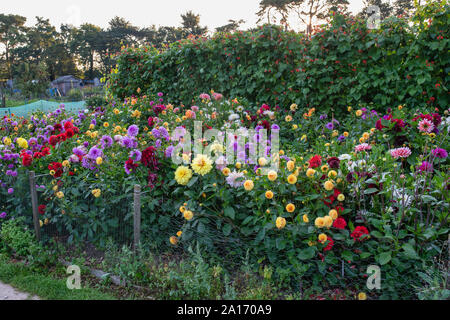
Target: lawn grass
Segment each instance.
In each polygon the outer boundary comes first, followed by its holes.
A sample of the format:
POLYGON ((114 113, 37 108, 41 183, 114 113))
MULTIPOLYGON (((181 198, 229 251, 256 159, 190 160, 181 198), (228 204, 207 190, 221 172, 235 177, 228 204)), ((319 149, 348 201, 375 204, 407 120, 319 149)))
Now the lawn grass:
POLYGON ((14 100, 6 99, 6 106, 7 108, 21 106, 26 104, 31 103, 38 101, 40 100, 38 99, 34 99, 26 100, 22 99, 18 100, 14 100))
POLYGON ((37 295, 40 299, 59 300, 118 300, 114 296, 86 286, 82 284, 82 288, 78 290, 71 290, 66 287, 66 279, 58 279, 47 274, 43 274, 33 271, 28 267, 22 263, 14 263, 10 262, 6 259, 0 257, 0 280, 18 289, 29 293, 33 295, 37 295))

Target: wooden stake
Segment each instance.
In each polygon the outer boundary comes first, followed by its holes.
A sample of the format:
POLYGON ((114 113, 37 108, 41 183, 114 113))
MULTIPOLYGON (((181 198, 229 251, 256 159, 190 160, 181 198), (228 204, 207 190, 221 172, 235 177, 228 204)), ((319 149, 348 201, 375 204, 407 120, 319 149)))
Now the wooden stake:
POLYGON ((38 204, 36 187, 35 178, 35 172, 30 170, 29 175, 30 189, 32 204, 32 208, 34 227, 37 240, 40 241, 41 236, 40 233, 40 226, 38 212, 38 204))
POLYGON ((140 241, 141 221, 141 202, 140 204, 141 189, 140 185, 135 185, 134 188, 134 249, 136 250, 139 245, 140 241))

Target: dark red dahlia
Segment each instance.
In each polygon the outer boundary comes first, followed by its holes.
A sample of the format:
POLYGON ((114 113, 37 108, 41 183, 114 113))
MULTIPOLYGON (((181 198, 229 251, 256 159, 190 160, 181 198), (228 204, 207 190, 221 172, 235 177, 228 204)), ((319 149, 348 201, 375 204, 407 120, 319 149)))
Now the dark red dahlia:
POLYGON ((327 162, 330 168, 336 169, 339 168, 340 164, 340 162, 339 158, 335 157, 332 157, 328 159, 327 162))
POLYGON ((38 206, 38 212, 42 215, 44 214, 46 210, 46 206, 42 204, 38 206))
POLYGON ((146 167, 152 170, 153 171, 157 171, 158 169, 158 160, 156 154, 156 148, 153 146, 149 146, 149 147, 142 151, 141 163, 146 167))

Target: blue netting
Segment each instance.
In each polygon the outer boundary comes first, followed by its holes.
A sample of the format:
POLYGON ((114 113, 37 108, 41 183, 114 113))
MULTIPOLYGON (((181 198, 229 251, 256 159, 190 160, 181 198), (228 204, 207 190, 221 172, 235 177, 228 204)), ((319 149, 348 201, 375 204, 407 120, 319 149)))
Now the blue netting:
POLYGON ((30 113, 36 111, 42 111, 46 113, 56 110, 63 103, 66 111, 75 111, 81 110, 85 108, 85 101, 73 102, 57 102, 41 100, 36 102, 16 107, 6 108, 0 108, 0 112, 1 116, 5 115, 9 115, 13 113, 17 116, 22 117, 20 116, 26 117, 30 113))

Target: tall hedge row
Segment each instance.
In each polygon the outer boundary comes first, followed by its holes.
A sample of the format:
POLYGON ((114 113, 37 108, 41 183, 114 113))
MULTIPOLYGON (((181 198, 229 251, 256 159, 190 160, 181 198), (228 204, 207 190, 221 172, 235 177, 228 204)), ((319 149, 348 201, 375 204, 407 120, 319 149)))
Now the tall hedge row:
POLYGON ((380 29, 367 30, 366 21, 349 18, 339 14, 333 16, 330 23, 315 33, 311 39, 294 32, 287 32, 276 26, 266 25, 255 30, 230 34, 217 34, 210 39, 190 39, 172 44, 166 51, 159 52, 150 47, 124 49, 119 56, 117 68, 111 74, 109 83, 112 94, 121 98, 128 96, 162 91, 173 101, 188 103, 193 94, 214 90, 232 97, 244 97, 254 104, 269 103, 286 107, 295 102, 301 106, 322 109, 344 110, 349 105, 373 103, 376 108, 383 109, 401 104, 418 107, 429 104, 442 108, 448 107, 449 51, 449 7, 436 2, 417 10, 416 16, 409 20, 393 17, 382 22, 380 29))

